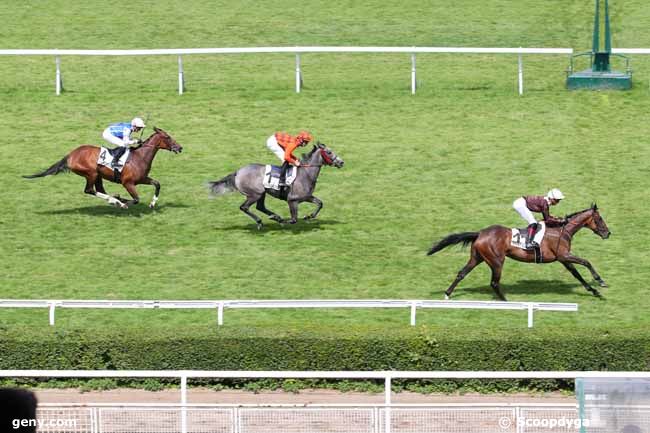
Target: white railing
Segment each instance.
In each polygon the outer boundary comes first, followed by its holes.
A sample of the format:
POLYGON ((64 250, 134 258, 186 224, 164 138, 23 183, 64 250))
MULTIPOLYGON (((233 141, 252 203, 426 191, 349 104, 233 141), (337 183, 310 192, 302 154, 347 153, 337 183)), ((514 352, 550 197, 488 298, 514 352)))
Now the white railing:
MULTIPOLYGON (((411 433, 415 432, 440 433, 452 432, 519 433, 536 432, 539 428, 526 421, 555 420, 576 420, 578 416, 577 404, 546 404, 524 403, 498 404, 394 404, 390 406, 375 404, 268 404, 258 405, 208 404, 168 405, 154 404, 40 404, 36 417, 42 424, 41 433, 55 433, 144 432, 185 432, 252 433, 266 432, 353 433, 411 433), (389 425, 385 416, 390 411, 389 425)), ((575 429, 560 429, 560 431, 578 431, 575 429)))
POLYGON ((298 94, 301 90, 303 78, 301 67, 301 54, 308 53, 398 53, 411 54, 411 93, 415 94, 417 86, 416 73, 416 54, 431 53, 491 54, 518 54, 518 87, 519 95, 523 94, 523 62, 522 55, 529 54, 559 54, 570 55, 574 53, 572 48, 499 48, 463 47, 357 47, 315 46, 313 47, 261 47, 239 48, 206 48, 184 49, 112 50, 58 49, 0 49, 0 55, 33 56, 37 55, 54 56, 56 65, 55 91, 58 96, 63 88, 60 57, 65 56, 133 56, 178 55, 178 93, 183 94, 185 88, 182 55, 209 54, 249 54, 272 53, 290 53, 295 54, 295 89, 298 94))
POLYGON ((55 326, 55 308, 69 308, 78 309, 82 308, 103 309, 212 309, 217 311, 217 323, 220 327, 224 323, 224 309, 270 309, 337 308, 408 308, 410 312, 410 326, 416 326, 416 309, 471 309, 494 310, 525 310, 528 314, 528 327, 533 328, 534 311, 547 311, 574 312, 578 311, 578 304, 571 303, 512 302, 490 301, 466 301, 398 300, 195 300, 169 300, 165 301, 143 300, 123 300, 119 301, 99 300, 22 300, 0 299, 0 308, 49 308, 49 324, 55 326))
MULTIPOLYGON (((194 426, 192 410, 203 405, 190 405, 187 400, 188 378, 265 378, 288 379, 380 379, 385 381, 384 404, 372 406, 382 413, 363 421, 366 426, 350 431, 350 419, 344 429, 322 430, 324 418, 320 416, 310 424, 310 429, 289 431, 330 432, 355 432, 382 433, 424 431, 419 429, 409 430, 409 426, 418 409, 423 414, 430 405, 404 405, 392 403, 392 380, 397 379, 565 379, 588 378, 637 378, 650 379, 650 372, 553 371, 345 371, 203 371, 181 370, 177 371, 111 370, 0 370, 0 377, 15 378, 125 378, 178 378, 180 382, 180 405, 149 405, 174 408, 175 417, 168 419, 168 423, 177 423, 178 428, 152 430, 143 425, 144 413, 135 414, 131 419, 147 431, 171 432, 206 431, 221 431, 229 433, 247 433, 260 432, 256 428, 265 427, 269 421, 281 419, 285 422, 276 430, 272 429, 267 431, 288 431, 287 426, 297 422, 297 418, 284 416, 278 412, 271 417, 261 418, 251 424, 250 430, 242 429, 243 423, 232 422, 222 423, 223 429, 189 427, 194 426), (412 411, 404 418, 398 418, 401 410, 412 411)), ((575 415, 576 405, 531 405, 531 414, 521 414, 524 405, 504 405, 514 407, 515 412, 502 414, 497 418, 485 419, 485 414, 479 417, 478 426, 470 430, 467 417, 459 417, 456 428, 442 431, 522 433, 526 431, 517 421, 522 416, 526 418, 538 417, 545 406, 567 411, 566 416, 575 415), (498 421, 498 425, 486 425, 498 421)), ((126 423, 124 416, 116 418, 118 426, 112 425, 111 429, 92 428, 69 430, 74 432, 135 431, 122 427, 119 420, 126 423)), ((446 405, 442 419, 454 421, 450 414, 469 405, 446 405)), ((431 417, 430 408, 428 415, 422 415, 426 428, 440 421, 431 417)), ((101 420, 104 416, 90 413, 86 418, 86 425, 97 425, 92 420, 101 420)), ((240 410, 239 420, 247 405, 238 405, 233 410, 240 410)), ((63 420, 66 416, 66 412, 58 411, 56 417, 63 420)), ((505 407, 497 405, 485 405, 485 407, 505 407)), ((478 408, 483 405, 471 405, 478 408)), ((268 412, 274 408, 265 408, 268 412)))
POLYGON ((612 51, 613 54, 650 54, 650 48, 613 48, 612 51))

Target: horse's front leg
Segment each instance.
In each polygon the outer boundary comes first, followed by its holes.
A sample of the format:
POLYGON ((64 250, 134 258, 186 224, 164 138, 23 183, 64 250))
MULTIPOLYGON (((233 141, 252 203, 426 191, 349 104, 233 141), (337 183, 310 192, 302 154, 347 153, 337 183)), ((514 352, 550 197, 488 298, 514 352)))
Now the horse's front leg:
POLYGON ((587 260, 576 256, 570 255, 565 256, 565 260, 571 263, 579 264, 587 268, 590 272, 595 281, 602 287, 608 287, 606 283, 596 271, 592 264, 587 260))
POLYGON ((597 297, 602 298, 602 296, 598 290, 590 286, 584 279, 575 267, 571 262, 565 260, 566 257, 562 256, 563 257, 558 257, 558 261, 560 261, 565 267, 583 286, 587 290, 597 297))
POLYGON ((315 210, 310 214, 305 216, 304 219, 307 220, 316 218, 323 206, 323 202, 315 196, 312 196, 305 201, 307 201, 316 205, 317 206, 315 210))
POLYGON ((287 222, 291 224, 295 224, 297 222, 298 214, 298 209, 299 201, 294 199, 295 200, 289 200, 287 201, 289 208, 291 216, 292 217, 288 220, 284 220, 283 222, 287 222))
POLYGON ((131 205, 135 205, 135 204, 139 203, 139 197, 137 191, 135 187, 135 184, 131 183, 122 184, 129 193, 133 199, 126 202, 124 204, 123 208, 126 208, 131 205))
POLYGON ((155 190, 152 200, 149 205, 149 206, 152 210, 155 206, 159 198, 160 190, 160 183, 156 180, 149 177, 147 177, 142 183, 154 186, 155 190))

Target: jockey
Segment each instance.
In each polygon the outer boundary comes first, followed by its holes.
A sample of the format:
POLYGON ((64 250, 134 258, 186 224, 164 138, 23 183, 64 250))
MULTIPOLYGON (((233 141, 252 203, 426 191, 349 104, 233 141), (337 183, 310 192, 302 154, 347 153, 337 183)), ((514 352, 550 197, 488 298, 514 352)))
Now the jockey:
POLYGON ((278 132, 271 136, 267 140, 267 147, 283 162, 279 182, 280 186, 285 186, 286 180, 286 173, 289 165, 300 166, 300 161, 293 155, 293 151, 298 147, 303 146, 313 140, 313 136, 307 131, 301 131, 296 137, 283 132, 278 132))
POLYGON ((513 207, 528 224, 527 230, 528 232, 528 242, 526 246, 528 248, 540 246, 533 240, 539 226, 532 212, 541 212, 543 217, 544 222, 557 225, 565 223, 564 219, 551 216, 549 212, 549 206, 558 204, 564 197, 563 193, 558 188, 553 188, 548 192, 546 196, 524 196, 517 199, 513 202, 513 207))
POLYGON ((141 131, 145 126, 144 121, 138 117, 134 117, 130 123, 125 122, 110 124, 103 132, 102 137, 111 144, 118 146, 113 155, 113 167, 115 167, 125 152, 127 147, 132 144, 136 144, 140 142, 140 139, 131 139, 131 134, 141 131))

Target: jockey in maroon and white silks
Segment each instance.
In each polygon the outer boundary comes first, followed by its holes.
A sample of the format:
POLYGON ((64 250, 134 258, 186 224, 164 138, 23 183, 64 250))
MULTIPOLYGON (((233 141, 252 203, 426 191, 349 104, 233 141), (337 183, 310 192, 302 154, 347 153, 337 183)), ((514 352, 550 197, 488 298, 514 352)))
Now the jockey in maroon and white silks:
POLYGON ((539 225, 535 217, 532 212, 537 212, 542 213, 544 223, 557 225, 563 223, 563 219, 552 216, 549 212, 549 207, 558 204, 564 197, 563 193, 558 188, 553 188, 548 192, 546 196, 524 196, 520 197, 513 202, 513 207, 527 223, 528 237, 527 248, 535 246, 534 237, 539 225))

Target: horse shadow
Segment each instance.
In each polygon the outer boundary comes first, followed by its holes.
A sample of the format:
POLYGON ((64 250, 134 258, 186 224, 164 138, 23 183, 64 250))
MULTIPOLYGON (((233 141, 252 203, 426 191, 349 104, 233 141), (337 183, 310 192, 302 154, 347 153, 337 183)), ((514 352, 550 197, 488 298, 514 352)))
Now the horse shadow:
POLYGON ((274 221, 264 222, 264 227, 260 230, 258 230, 255 224, 248 223, 229 226, 227 227, 215 227, 214 230, 221 231, 235 232, 237 231, 257 234, 276 233, 286 233, 299 234, 313 231, 325 228, 330 225, 345 224, 337 220, 329 219, 322 219, 304 220, 300 219, 296 224, 280 224, 274 221))
POLYGON ((43 215, 83 215, 97 217, 109 216, 114 217, 141 217, 145 215, 160 213, 164 213, 167 209, 180 208, 188 208, 189 206, 184 204, 168 203, 158 205, 153 209, 149 208, 146 203, 140 203, 125 209, 120 209, 116 207, 107 205, 99 205, 53 210, 37 211, 36 213, 43 215))
MULTIPOLYGON (((502 291, 506 297, 524 295, 536 295, 548 293, 553 293, 566 296, 574 296, 594 298, 594 296, 585 290, 580 283, 576 283, 559 280, 544 280, 531 279, 527 280, 520 280, 512 284, 501 284, 500 286, 502 291)), ((487 284, 482 286, 468 287, 459 287, 453 292, 452 299, 461 298, 479 293, 484 294, 488 293, 494 295, 493 289, 487 284)))

